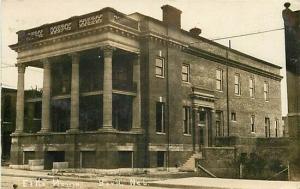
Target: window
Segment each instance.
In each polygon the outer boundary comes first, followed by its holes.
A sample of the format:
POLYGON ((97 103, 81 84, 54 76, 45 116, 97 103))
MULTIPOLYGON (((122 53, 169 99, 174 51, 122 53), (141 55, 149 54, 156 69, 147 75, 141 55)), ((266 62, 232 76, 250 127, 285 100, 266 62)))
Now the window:
POLYGON ((254 133, 255 131, 255 116, 253 115, 252 114, 250 119, 251 127, 251 132, 254 133))
POLYGON ((265 118, 265 135, 266 139, 268 137, 270 137, 270 119, 269 118, 265 118))
POLYGON ((278 137, 279 133, 279 120, 276 120, 275 123, 275 137, 278 137))
POLYGON ((96 151, 81 151, 80 154, 80 168, 95 168, 96 166, 96 151))
POLYGON ((133 166, 133 152, 131 151, 118 151, 118 157, 119 163, 118 167, 121 168, 132 168, 133 166))
POLYGON ((268 82, 264 82, 264 97, 265 101, 269 101, 269 86, 268 82))
POLYGON ((157 102, 156 105, 156 132, 160 133, 164 133, 165 132, 164 119, 165 121, 164 114, 164 103, 162 102, 157 102))
POLYGON ((235 112, 231 112, 231 121, 236 121, 236 113, 235 112))
POLYGON ((224 125, 223 116, 223 112, 221 111, 216 111, 216 136, 224 136, 224 125))
POLYGON ((217 69, 216 72, 216 90, 221 91, 223 90, 223 70, 221 69, 217 69))
POLYGON ((164 59, 162 58, 156 58, 155 67, 155 75, 159 77, 164 77, 164 59))
POLYGON ((157 151, 157 167, 165 167, 166 162, 165 153, 164 151, 157 151))
POLYGON ((255 94, 255 82, 254 78, 250 78, 249 83, 249 89, 250 97, 253 98, 254 98, 255 94))
POLYGON ((234 79, 234 93, 237 95, 241 95, 241 91, 240 78, 240 74, 235 74, 234 79))
POLYGON ((186 106, 184 106, 183 109, 183 130, 184 134, 191 134, 191 129, 189 120, 190 116, 190 108, 186 106))
POLYGON ((183 64, 182 67, 182 81, 187 82, 189 82, 189 75, 190 69, 189 65, 185 64, 183 64))

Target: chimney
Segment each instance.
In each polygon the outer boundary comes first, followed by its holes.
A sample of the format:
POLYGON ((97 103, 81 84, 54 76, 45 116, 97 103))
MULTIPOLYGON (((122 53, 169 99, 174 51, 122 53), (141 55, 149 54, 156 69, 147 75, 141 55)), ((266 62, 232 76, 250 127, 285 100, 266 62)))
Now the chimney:
POLYGON ((195 27, 189 30, 189 31, 192 35, 193 36, 197 37, 198 36, 201 34, 202 30, 199 28, 195 27))
POLYGON ((182 12, 176 8, 169 5, 165 5, 161 7, 161 8, 163 12, 163 23, 167 24, 168 26, 172 26, 177 28, 181 28, 181 14, 182 12))

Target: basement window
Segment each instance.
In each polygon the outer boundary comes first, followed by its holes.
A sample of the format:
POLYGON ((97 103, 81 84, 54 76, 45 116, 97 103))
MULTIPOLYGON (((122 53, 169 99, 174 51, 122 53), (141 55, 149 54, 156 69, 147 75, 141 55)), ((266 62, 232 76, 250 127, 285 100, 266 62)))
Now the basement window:
POLYGON ((157 167, 165 167, 166 157, 165 156, 165 152, 163 151, 157 151, 157 167))

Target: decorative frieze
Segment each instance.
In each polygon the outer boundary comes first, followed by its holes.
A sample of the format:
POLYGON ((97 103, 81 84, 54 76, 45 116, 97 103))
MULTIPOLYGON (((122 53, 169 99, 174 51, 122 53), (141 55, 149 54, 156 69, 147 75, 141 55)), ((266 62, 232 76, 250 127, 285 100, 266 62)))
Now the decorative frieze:
POLYGON ((83 18, 79 20, 79 28, 81 28, 96 24, 101 23, 103 18, 103 15, 101 14, 93 16, 90 17, 84 18, 83 18))
POLYGON ((43 31, 43 29, 38 29, 40 30, 37 30, 27 33, 26 37, 26 41, 35 40, 33 39, 42 38, 44 36, 43 31))
POLYGON ((66 31, 70 31, 72 28, 72 23, 70 22, 68 23, 66 23, 50 27, 50 34, 52 35, 62 33, 66 31))

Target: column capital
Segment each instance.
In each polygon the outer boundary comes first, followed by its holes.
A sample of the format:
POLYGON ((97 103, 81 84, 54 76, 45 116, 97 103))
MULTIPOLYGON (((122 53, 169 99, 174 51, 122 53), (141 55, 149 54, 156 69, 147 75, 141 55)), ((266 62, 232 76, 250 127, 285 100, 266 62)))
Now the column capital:
POLYGON ((18 73, 25 73, 26 66, 23 64, 18 64, 16 65, 18 69, 18 73))
POLYGON ((43 64, 43 65, 48 64, 50 64, 50 62, 49 58, 45 58, 40 60, 43 64))
POLYGON ((138 53, 134 55, 135 59, 135 61, 133 61, 134 66, 135 65, 139 65, 140 64, 139 60, 140 62, 140 53, 138 53))
MULTIPOLYGON (((80 53, 78 52, 71 52, 73 53, 69 53, 68 56, 69 56, 73 59, 79 59, 80 57, 80 53)), ((76 62, 71 62, 74 63, 78 63, 78 61, 74 61, 76 62)))
POLYGON ((101 51, 102 49, 104 53, 104 57, 111 57, 113 53, 114 50, 115 52, 116 48, 115 47, 109 45, 101 47, 101 51))
POLYGON ((192 109, 196 111, 200 110, 199 109, 199 106, 195 105, 192 105, 192 109))

